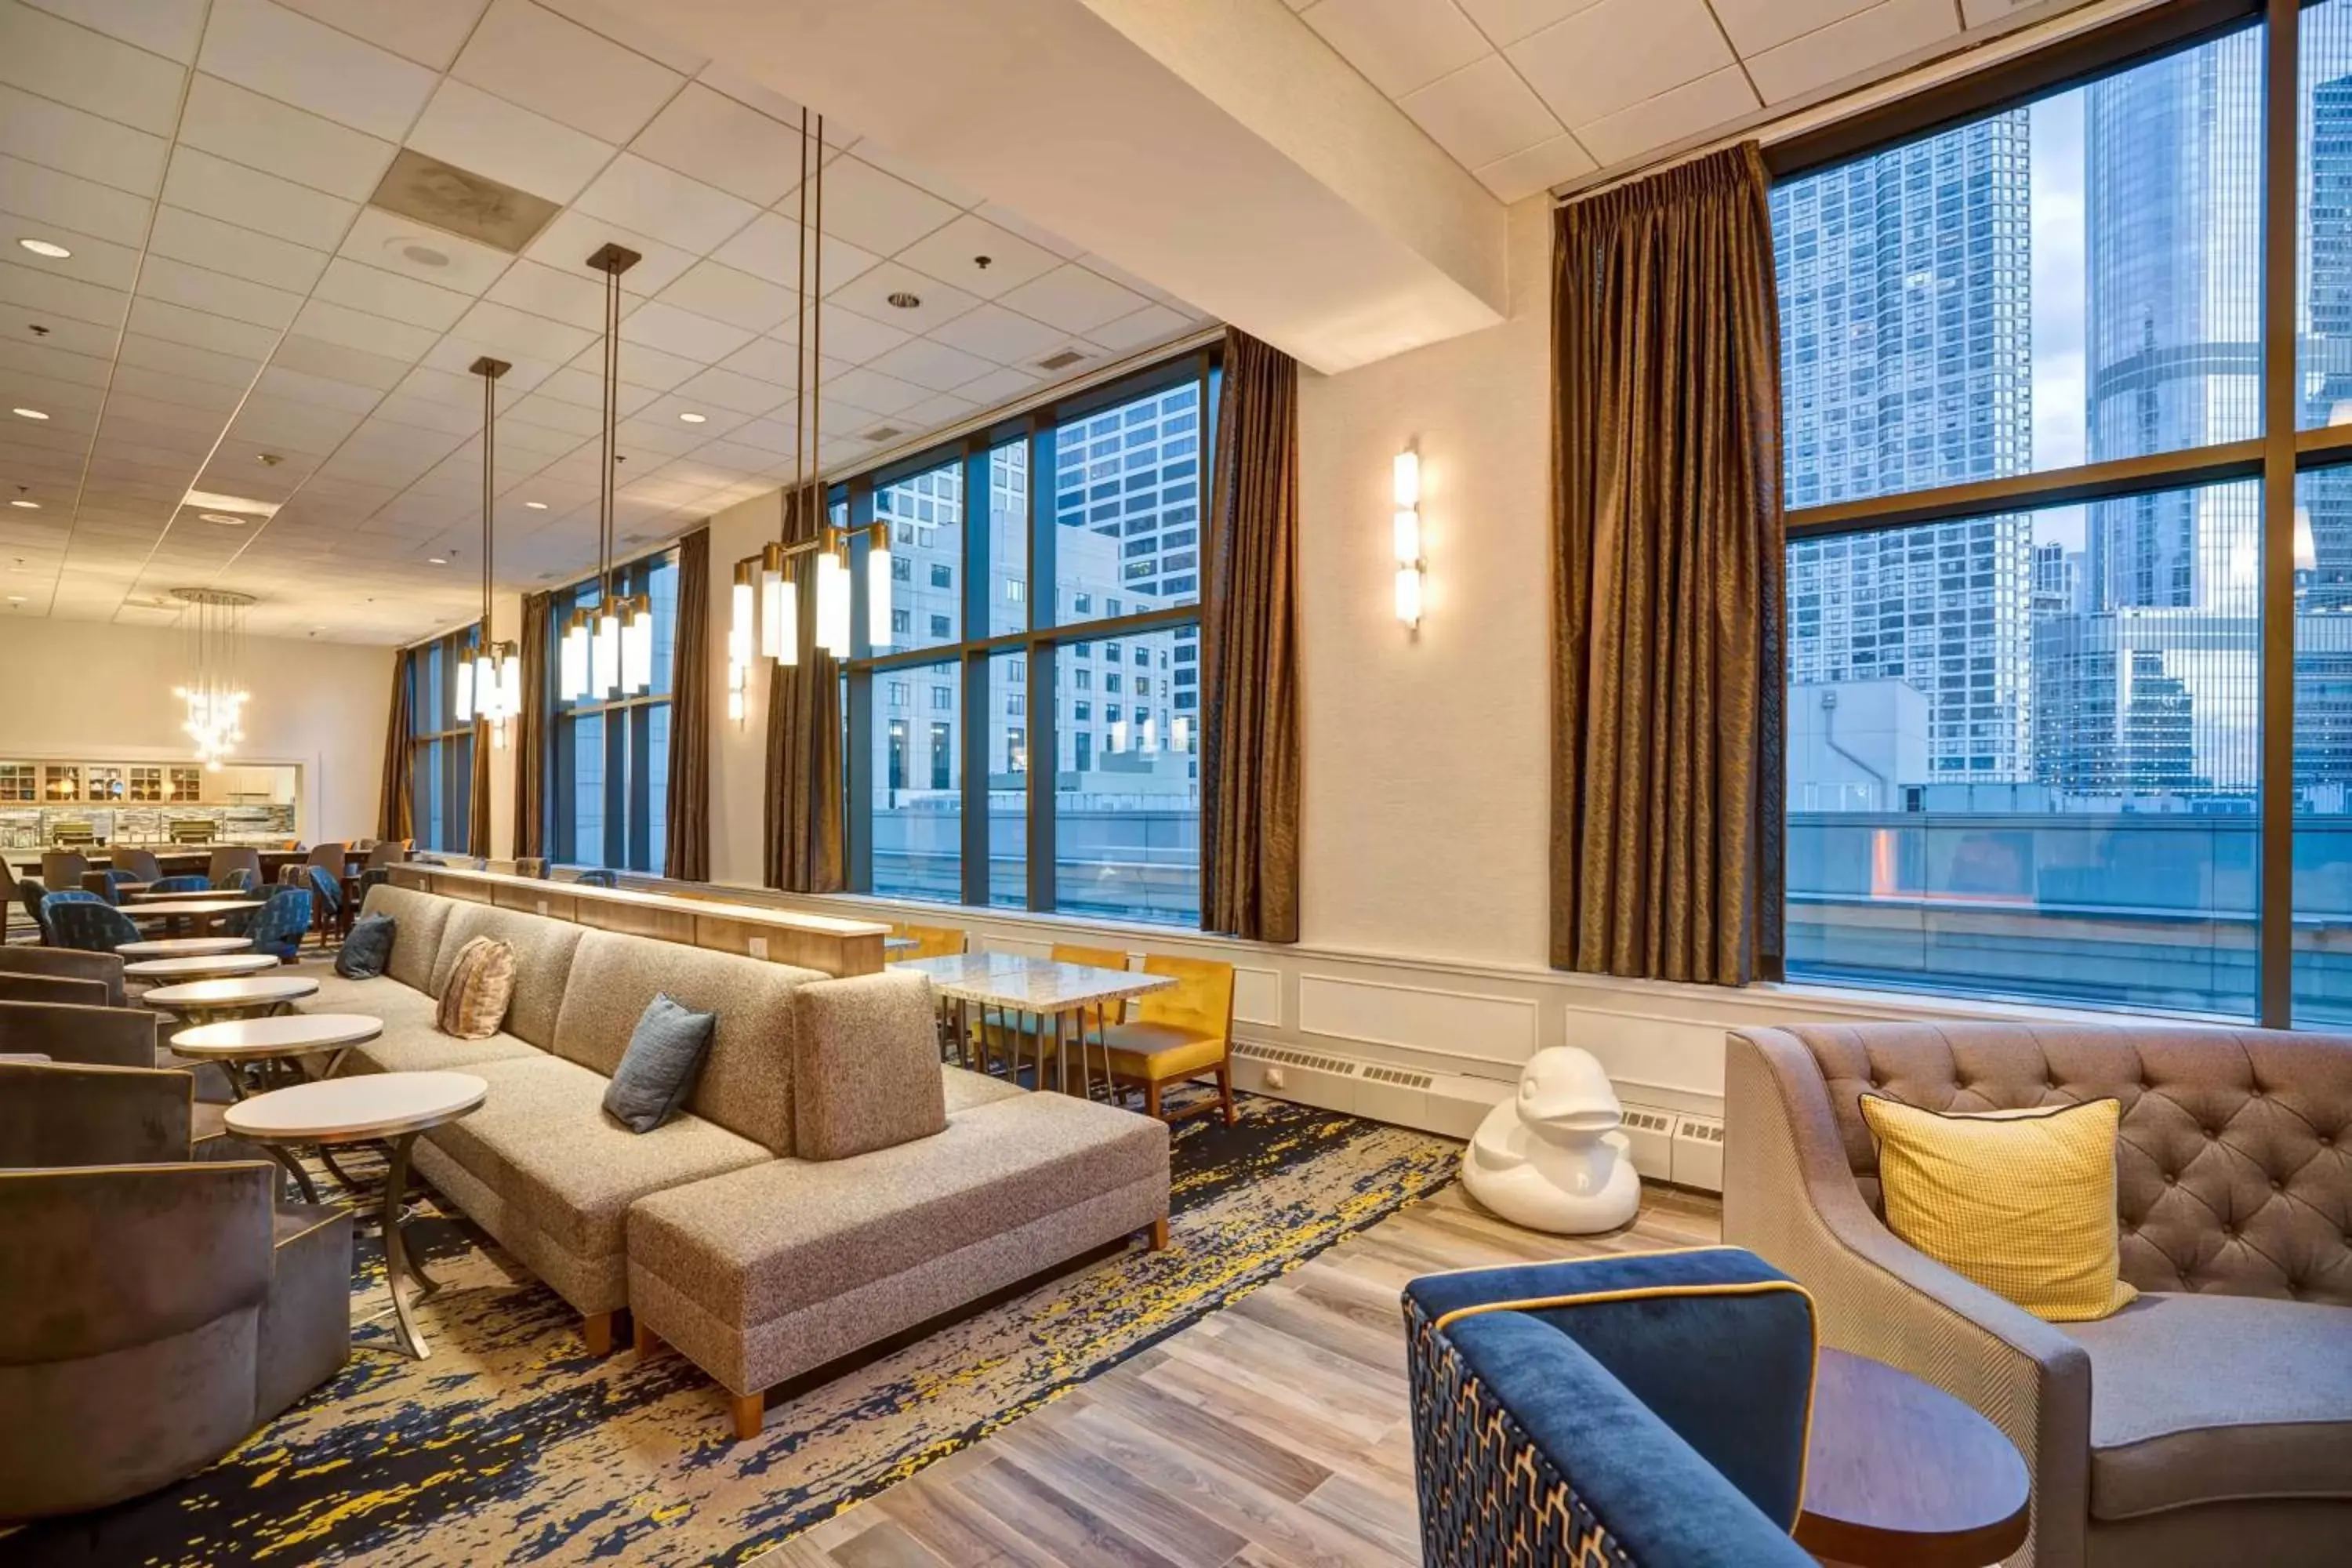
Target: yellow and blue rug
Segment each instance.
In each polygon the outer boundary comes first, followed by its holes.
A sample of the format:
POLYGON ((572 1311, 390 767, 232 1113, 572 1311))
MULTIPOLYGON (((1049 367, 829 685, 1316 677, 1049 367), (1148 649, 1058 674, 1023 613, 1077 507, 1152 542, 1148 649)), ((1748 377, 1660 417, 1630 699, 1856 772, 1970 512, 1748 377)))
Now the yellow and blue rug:
MULTIPOLYGON (((772 1407, 759 1440, 730 1440, 720 1390, 678 1355, 587 1357, 568 1309, 471 1225, 428 1207, 409 1231, 444 1290, 421 1310, 434 1354, 422 1363, 383 1352, 383 1324, 357 1329, 359 1349, 342 1375, 205 1473, 110 1510, 0 1534, 0 1560, 16 1568, 108 1564, 108 1568, 376 1563, 411 1568, 607 1563, 644 1565, 737 1564, 986 1435, 1454 1178, 1460 1145, 1436 1137, 1256 1097, 1242 1097, 1240 1122, 1229 1130, 1213 1116, 1179 1122, 1173 1146, 1173 1247, 1158 1254, 1131 1247, 1076 1268, 772 1407)), ((363 1233, 354 1289, 354 1323, 386 1308, 379 1247, 363 1233)))

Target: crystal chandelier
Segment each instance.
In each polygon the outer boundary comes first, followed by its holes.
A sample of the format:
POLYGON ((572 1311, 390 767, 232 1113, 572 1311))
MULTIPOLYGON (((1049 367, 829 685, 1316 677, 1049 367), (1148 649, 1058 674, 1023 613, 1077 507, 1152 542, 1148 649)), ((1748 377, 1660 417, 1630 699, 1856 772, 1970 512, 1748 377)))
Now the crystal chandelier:
POLYGON ((469 370, 483 378, 484 398, 482 536, 482 592, 480 629, 475 659, 458 663, 454 713, 461 725, 479 719, 489 725, 493 744, 501 749, 507 744, 509 721, 520 715, 521 704, 521 664, 519 648, 512 641, 492 641, 492 591, 494 553, 495 429, 497 381, 511 367, 508 363, 483 356, 469 370))
POLYGON ((219 772, 222 763, 243 740, 242 716, 249 696, 241 679, 245 612, 255 601, 249 595, 205 588, 173 589, 172 596, 183 605, 178 621, 187 645, 188 676, 173 692, 185 706, 184 730, 194 743, 196 758, 210 771, 219 772))
POLYGON ((604 393, 599 504, 599 603, 593 611, 577 607, 569 616, 559 647, 559 687, 564 700, 602 700, 646 691, 651 685, 653 615, 649 596, 618 595, 612 556, 614 533, 618 339, 621 276, 642 258, 640 253, 609 243, 589 257, 587 265, 604 275, 604 393))
POLYGON ((822 256, 824 183, 824 120, 802 110, 798 266, 796 278, 795 401, 792 479, 780 504, 780 538, 735 564, 731 586, 728 658, 727 718, 740 724, 745 721, 750 672, 756 658, 796 667, 800 658, 800 587, 795 568, 801 557, 814 555, 814 646, 836 658, 847 658, 853 650, 851 541, 861 533, 868 540, 866 644, 877 651, 890 644, 891 567, 888 525, 876 521, 856 528, 836 528, 824 520, 812 539, 787 543, 795 505, 823 504, 818 447, 822 395, 822 256))

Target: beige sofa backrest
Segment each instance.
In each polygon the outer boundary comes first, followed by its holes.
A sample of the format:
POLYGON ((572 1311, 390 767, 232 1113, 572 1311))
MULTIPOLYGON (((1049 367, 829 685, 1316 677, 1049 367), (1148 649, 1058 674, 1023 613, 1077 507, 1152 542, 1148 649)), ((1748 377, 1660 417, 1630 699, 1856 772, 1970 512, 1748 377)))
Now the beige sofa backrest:
POLYGON ((2123 1276, 2142 1289, 2289 1298, 2352 1306, 2352 1037, 2137 1023, 2123 1026, 1954 1021, 1790 1026, 1745 1034, 1794 1037, 1818 1067, 1849 1165, 1865 1200, 1880 1208, 1876 1150, 1858 1106, 1871 1091, 1942 1114, 2115 1100, 2122 1106, 2117 1163, 2123 1276))
POLYGON ((637 1022, 656 994, 666 993, 683 1006, 717 1015, 712 1047, 688 1109, 784 1156, 793 1152, 792 1076, 795 987, 827 978, 820 973, 646 937, 590 930, 583 933, 555 1027, 553 1051, 608 1076, 615 1070, 637 1022))
POLYGON ((516 962, 514 987, 503 1026, 506 1032, 541 1049, 553 1049, 558 1016, 572 975, 574 955, 586 931, 576 924, 535 914, 447 900, 450 909, 435 962, 428 994, 438 999, 466 943, 480 936, 506 942, 513 949, 516 962))
POLYGON ((454 901, 386 884, 370 889, 362 905, 362 913, 384 913, 395 921, 394 942, 385 973, 402 984, 423 992, 430 989, 436 958, 454 901))

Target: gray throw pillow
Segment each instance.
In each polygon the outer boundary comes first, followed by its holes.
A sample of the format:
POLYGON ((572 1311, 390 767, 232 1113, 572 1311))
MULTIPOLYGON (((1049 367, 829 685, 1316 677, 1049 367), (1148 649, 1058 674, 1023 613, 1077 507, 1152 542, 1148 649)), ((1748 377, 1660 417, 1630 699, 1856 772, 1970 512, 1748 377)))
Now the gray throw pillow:
POLYGON ((379 912, 363 915, 356 921, 341 945, 334 964, 335 973, 343 978, 364 979, 381 976, 388 963, 396 931, 394 917, 379 912))
POLYGON ((715 1025, 716 1013, 690 1011, 664 994, 657 994, 641 1016, 602 1102, 604 1110, 634 1131, 646 1133, 661 1125, 690 1095, 709 1048, 715 1025))

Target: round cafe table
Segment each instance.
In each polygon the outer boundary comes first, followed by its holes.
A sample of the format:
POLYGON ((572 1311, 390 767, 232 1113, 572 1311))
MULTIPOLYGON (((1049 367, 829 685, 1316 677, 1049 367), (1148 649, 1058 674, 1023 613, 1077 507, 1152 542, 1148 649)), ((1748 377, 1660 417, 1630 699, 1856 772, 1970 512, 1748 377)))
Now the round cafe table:
MULTIPOLYGON (((181 1028, 169 1039, 170 1049, 185 1059, 218 1062, 228 1080, 234 1098, 241 1100, 257 1091, 254 1084, 275 1068, 299 1080, 298 1060, 325 1053, 326 1060, 316 1075, 320 1079, 333 1077, 349 1047, 380 1037, 383 1022, 374 1016, 343 1014, 285 1014, 273 1016, 228 1020, 181 1028)), ((276 1144, 268 1150, 287 1169, 309 1203, 319 1201, 308 1171, 276 1144)), ((347 1192, 356 1186, 323 1148, 321 1158, 347 1192)))
POLYGON ((250 898, 213 896, 205 898, 137 901, 121 910, 134 921, 193 921, 199 935, 211 935, 211 928, 222 915, 261 909, 263 900, 250 898))
POLYGON ((430 1354, 402 1289, 404 1278, 416 1281, 420 1301, 441 1289, 409 1257, 401 1212, 408 1183, 411 1149, 417 1133, 467 1115, 485 1100, 488 1085, 478 1076, 456 1072, 408 1072, 322 1079, 268 1092, 229 1106, 224 1115, 227 1132, 258 1143, 325 1146, 373 1142, 385 1142, 390 1152, 381 1212, 388 1279, 400 1348, 418 1361, 430 1354))
POLYGON ((272 954, 243 952, 160 957, 125 963, 123 973, 127 978, 161 982, 194 980, 255 974, 280 967, 278 959, 272 954))
POLYGON ((113 951, 127 961, 184 956, 214 955, 249 951, 254 943, 250 937, 223 937, 157 939, 121 943, 113 951))
POLYGON ((140 998, 145 1005, 180 1014, 196 1024, 239 1016, 252 1016, 270 1014, 303 997, 317 994, 319 986, 315 979, 282 975, 207 980, 154 987, 140 998))

